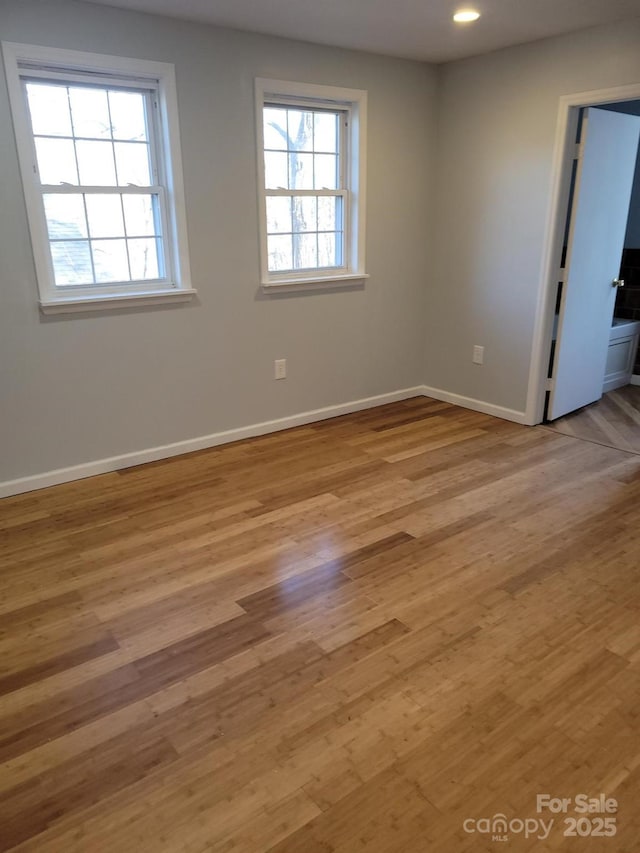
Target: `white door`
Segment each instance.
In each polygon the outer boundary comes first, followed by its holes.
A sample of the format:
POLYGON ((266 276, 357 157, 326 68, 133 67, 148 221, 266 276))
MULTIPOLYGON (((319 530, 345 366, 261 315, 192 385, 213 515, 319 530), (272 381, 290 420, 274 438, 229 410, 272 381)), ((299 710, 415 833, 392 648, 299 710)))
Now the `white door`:
POLYGON ((640 117, 591 108, 586 111, 582 134, 582 150, 577 173, 560 312, 548 413, 551 421, 602 397, 607 352, 617 289, 613 284, 619 273, 640 134, 640 117))

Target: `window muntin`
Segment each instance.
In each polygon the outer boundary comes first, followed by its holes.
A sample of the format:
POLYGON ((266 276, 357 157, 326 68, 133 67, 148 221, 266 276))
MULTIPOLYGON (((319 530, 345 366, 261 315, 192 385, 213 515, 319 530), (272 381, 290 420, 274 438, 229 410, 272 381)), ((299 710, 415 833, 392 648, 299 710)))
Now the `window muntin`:
POLYGON ((346 253, 345 236, 345 201, 348 194, 345 177, 345 162, 347 110, 293 106, 267 101, 263 108, 264 166, 266 207, 267 269, 269 273, 303 272, 321 269, 334 270, 344 269, 346 253))
POLYGON ((61 289, 166 282, 164 191, 157 180, 160 170, 157 160, 153 111, 157 96, 154 89, 97 84, 24 76, 22 81, 30 122, 47 229, 54 288, 61 289))

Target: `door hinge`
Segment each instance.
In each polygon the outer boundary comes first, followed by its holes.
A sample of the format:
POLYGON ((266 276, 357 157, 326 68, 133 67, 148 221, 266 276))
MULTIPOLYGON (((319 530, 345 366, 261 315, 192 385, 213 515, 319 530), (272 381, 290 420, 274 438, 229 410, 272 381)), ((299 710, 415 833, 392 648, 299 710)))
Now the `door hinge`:
POLYGON ((545 391, 549 391, 553 390, 554 384, 553 378, 547 378, 545 382, 545 391))
POLYGON ((584 144, 584 142, 576 143, 574 154, 574 159, 579 161, 582 157, 584 149, 584 144))

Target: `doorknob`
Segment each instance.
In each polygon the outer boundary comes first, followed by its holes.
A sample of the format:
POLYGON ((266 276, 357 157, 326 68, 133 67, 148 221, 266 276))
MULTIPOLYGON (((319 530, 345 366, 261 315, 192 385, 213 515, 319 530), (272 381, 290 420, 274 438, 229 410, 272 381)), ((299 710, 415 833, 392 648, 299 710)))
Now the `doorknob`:
POLYGON ((615 287, 624 287, 625 283, 625 280, 615 278, 612 282, 612 286, 615 287))

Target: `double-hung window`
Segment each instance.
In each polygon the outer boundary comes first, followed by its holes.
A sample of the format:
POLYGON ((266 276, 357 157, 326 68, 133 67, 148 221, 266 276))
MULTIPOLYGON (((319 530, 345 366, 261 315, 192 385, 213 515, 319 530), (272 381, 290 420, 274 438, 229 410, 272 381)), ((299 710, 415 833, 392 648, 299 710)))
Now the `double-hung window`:
POLYGON ((43 311, 78 310, 141 300, 152 301, 189 297, 193 293, 189 284, 173 66, 5 43, 4 50, 40 294, 43 311))
POLYGON ((258 169, 260 188, 262 284, 265 288, 309 286, 316 284, 332 284, 366 278, 364 262, 365 146, 366 95, 364 91, 260 79, 256 81, 258 137, 258 169))

